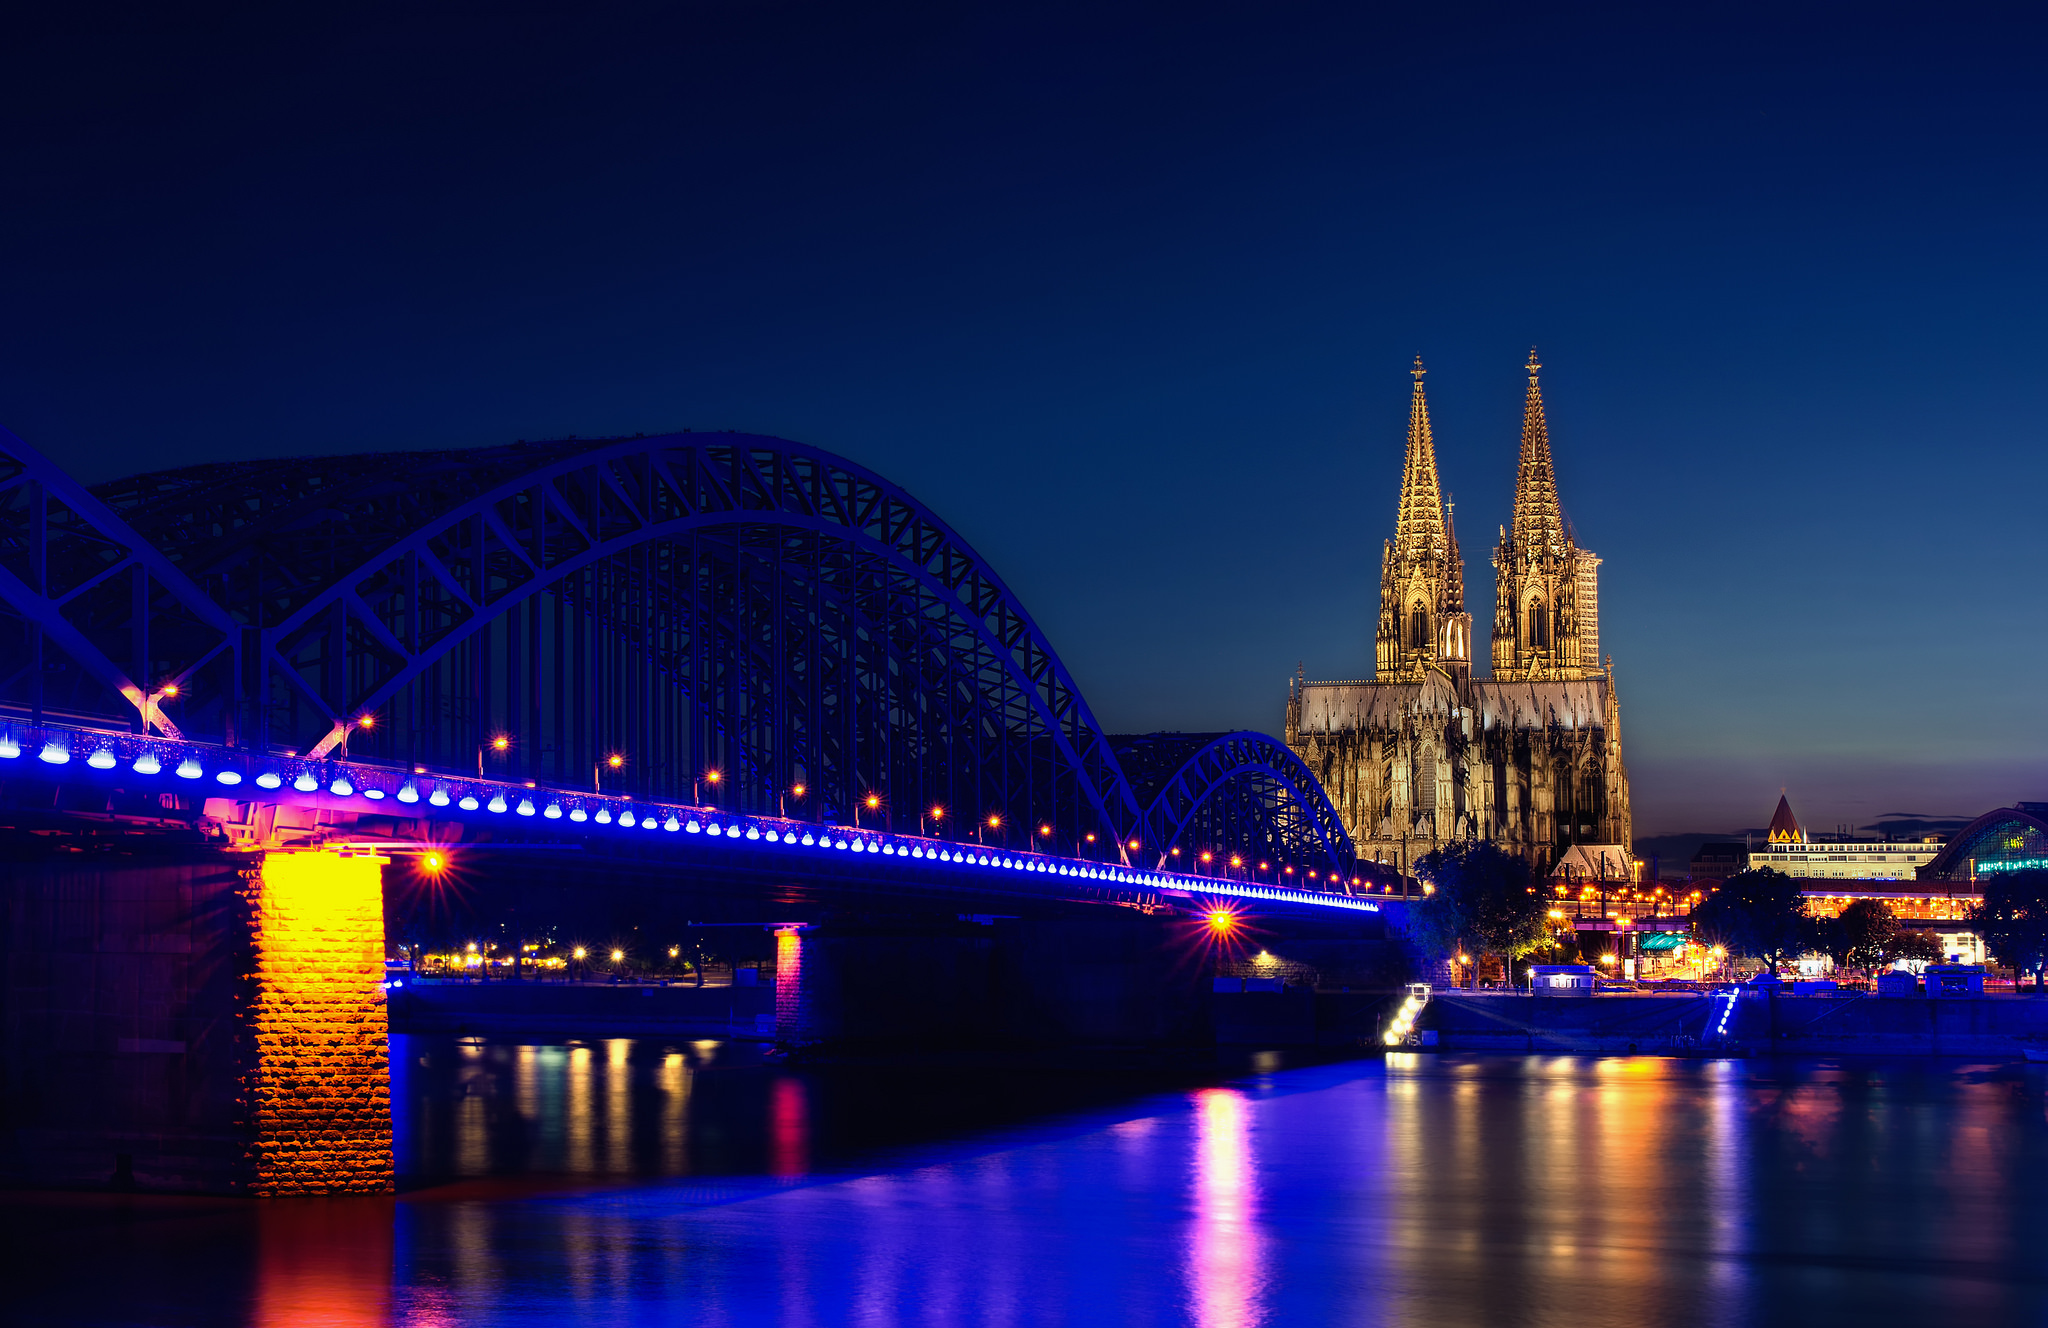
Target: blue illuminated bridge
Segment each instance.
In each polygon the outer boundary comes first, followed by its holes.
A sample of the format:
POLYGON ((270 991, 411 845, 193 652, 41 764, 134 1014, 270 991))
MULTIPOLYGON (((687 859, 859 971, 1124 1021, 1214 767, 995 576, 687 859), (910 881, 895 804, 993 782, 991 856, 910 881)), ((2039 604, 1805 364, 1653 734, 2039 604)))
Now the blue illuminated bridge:
POLYGON ((1264 910, 1358 915, 1396 885, 1381 867, 1360 863, 1318 783, 1283 744, 1257 732, 1115 736, 1103 732, 1057 655, 995 571, 940 518, 892 482, 832 454, 774 438, 724 433, 200 465, 84 487, 14 436, 0 432, 0 779, 9 826, 92 850, 165 834, 248 849, 350 845, 392 853, 573 853, 579 866, 722 881, 785 902, 827 898, 1196 907, 1219 897, 1264 910))

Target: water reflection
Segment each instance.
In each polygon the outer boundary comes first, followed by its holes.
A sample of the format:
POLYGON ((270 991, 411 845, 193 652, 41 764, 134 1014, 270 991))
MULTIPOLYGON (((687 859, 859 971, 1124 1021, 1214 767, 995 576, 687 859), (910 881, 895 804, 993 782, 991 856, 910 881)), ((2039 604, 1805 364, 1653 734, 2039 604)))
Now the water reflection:
POLYGON ((1195 1321, 1203 1328, 1245 1328, 1265 1321, 1259 1232, 1255 1229, 1257 1192, 1245 1095, 1236 1089, 1217 1087, 1194 1094, 1197 1133, 1194 1235, 1190 1257, 1189 1278, 1194 1294, 1195 1321))
POLYGON ((2023 1067, 1418 1056, 1271 1073, 941 1140, 975 1111, 1025 1102, 1056 1070, 783 1068, 718 1044, 467 1045, 446 1041, 405 1047, 400 1134, 416 1170, 460 1177, 389 1200, 231 1204, 15 1202, 1 1233, 23 1322, 77 1321, 63 1294, 91 1288, 96 1322, 301 1324, 984 1323, 1403 1324, 1739 1325, 1966 1319, 2032 1322, 2048 1310, 2048 1265, 2031 1235, 2048 1224, 2048 1072, 2023 1067))

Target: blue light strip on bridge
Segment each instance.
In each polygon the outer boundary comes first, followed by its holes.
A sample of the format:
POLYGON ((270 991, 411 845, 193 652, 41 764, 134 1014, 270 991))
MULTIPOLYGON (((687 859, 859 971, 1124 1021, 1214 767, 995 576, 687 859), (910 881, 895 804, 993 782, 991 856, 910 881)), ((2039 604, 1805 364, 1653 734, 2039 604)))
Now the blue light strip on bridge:
POLYGON ((888 832, 726 812, 713 808, 566 792, 518 783, 411 773, 335 760, 251 755, 234 749, 142 736, 49 725, 23 730, 0 726, 0 760, 34 759, 57 768, 79 760, 97 772, 124 766, 137 775, 188 781, 199 791, 245 801, 303 803, 404 815, 417 805, 426 816, 489 822, 500 816, 602 826, 618 832, 653 831, 728 838, 815 852, 873 853, 925 863, 946 863, 1156 890, 1185 898, 1200 895, 1263 900, 1368 913, 1380 912, 1380 903, 1370 899, 1221 878, 1139 870, 1050 854, 1028 853, 888 832))

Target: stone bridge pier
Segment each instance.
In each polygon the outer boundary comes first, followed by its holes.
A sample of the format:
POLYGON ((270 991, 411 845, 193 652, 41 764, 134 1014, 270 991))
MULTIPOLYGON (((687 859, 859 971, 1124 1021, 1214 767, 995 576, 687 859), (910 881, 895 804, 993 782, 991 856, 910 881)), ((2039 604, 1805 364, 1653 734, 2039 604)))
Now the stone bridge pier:
POLYGON ((0 1020, 4 1020, 4 1054, 0 1060, 0 1177, 15 1184, 280 1194, 386 1192, 392 1185, 381 858, 369 853, 313 852, 237 853, 194 847, 131 856, 70 854, 0 866, 0 1020))

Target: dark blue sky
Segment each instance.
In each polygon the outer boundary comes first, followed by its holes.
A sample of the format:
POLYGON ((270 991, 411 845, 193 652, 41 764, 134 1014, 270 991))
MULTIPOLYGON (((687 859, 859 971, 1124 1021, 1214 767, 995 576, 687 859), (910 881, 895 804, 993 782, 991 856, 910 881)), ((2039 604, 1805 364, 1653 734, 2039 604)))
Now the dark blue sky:
POLYGON ((1444 480, 1456 495, 1474 616, 1491 622, 1493 528, 1508 517, 1526 348, 1540 345, 1563 496, 1583 541, 1604 556, 1603 628, 1617 667, 1641 834, 1762 824, 1783 784, 1810 823, 1868 822, 1883 812, 1962 813, 2048 792, 2043 494, 2048 306, 2048 31, 2030 6, 1642 6, 523 4, 396 5, 313 19, 230 5, 15 20, 0 51, 0 420, 90 479, 201 460, 733 426, 833 448, 905 483, 967 534, 1022 595, 1112 729, 1279 727, 1286 675, 1366 676, 1381 542, 1392 530, 1411 355, 1426 356, 1444 480))

